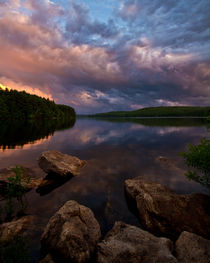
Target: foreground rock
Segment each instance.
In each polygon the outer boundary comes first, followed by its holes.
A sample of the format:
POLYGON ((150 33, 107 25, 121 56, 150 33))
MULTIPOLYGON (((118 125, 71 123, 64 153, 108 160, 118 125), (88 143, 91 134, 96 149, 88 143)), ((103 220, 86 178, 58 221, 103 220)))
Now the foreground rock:
MULTIPOLYGON (((21 168, 21 172, 22 176, 21 182, 22 187, 23 186, 26 191, 30 190, 30 189, 38 187, 41 183, 43 181, 42 178, 35 178, 35 174, 34 173, 31 169, 24 167, 21 168)), ((6 187, 6 185, 10 183, 8 179, 12 177, 15 177, 16 175, 13 169, 15 169, 12 167, 10 168, 8 168, 0 170, 0 192, 3 194, 6 187)))
POLYGON ((27 232, 28 230, 33 223, 34 221, 34 217, 32 216, 25 216, 17 220, 14 220, 10 222, 4 223, 0 225, 0 242, 2 243, 6 243, 11 241, 17 236, 21 234, 25 234, 26 230, 27 232))
POLYGON ((164 186, 160 184, 152 182, 146 182, 139 178, 125 180, 125 187, 128 197, 136 201, 137 207, 142 225, 149 231, 158 235, 168 236, 172 238, 177 238, 182 231, 187 231, 192 232, 207 238, 210 236, 210 211, 209 207, 210 201, 210 197, 202 194, 180 195, 175 193, 164 186))
POLYGON ((49 253, 46 257, 39 261, 39 263, 55 263, 55 262, 50 254, 49 253))
POLYGON ((38 160, 39 165, 41 169, 43 169, 46 173, 50 173, 57 174, 64 177, 69 175, 73 175, 75 176, 79 174, 81 168, 85 165, 85 161, 79 159, 79 158, 61 153, 57 151, 45 151, 47 152, 43 152, 38 160))
POLYGON ((67 201, 56 213, 49 221, 43 234, 41 238, 42 245, 50 252, 54 255, 71 261, 80 263, 85 262, 90 259, 95 249, 95 247, 101 236, 100 227, 91 210, 84 206, 80 205, 75 201, 67 201))
POLYGON ((182 263, 209 263, 210 261, 210 240, 205 239, 195 234, 184 231, 180 236, 177 241, 176 244, 176 253, 178 261, 182 263))
POLYGON ((137 227, 133 226, 120 222, 116 222, 112 230, 109 231, 105 238, 105 240, 98 244, 97 263, 108 263, 112 262, 125 263, 145 263, 149 262, 152 263, 156 262, 167 263, 176 263, 177 261, 175 257, 171 254, 173 247, 173 243, 169 239, 165 238, 158 238, 147 232, 137 227))

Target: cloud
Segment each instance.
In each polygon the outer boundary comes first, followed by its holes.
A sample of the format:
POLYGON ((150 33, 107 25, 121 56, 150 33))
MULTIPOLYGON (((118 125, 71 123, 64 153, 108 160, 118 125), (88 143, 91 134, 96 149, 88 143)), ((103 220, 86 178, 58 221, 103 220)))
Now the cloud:
POLYGON ((33 87, 25 85, 25 84, 17 82, 14 82, 13 80, 5 78, 6 77, 1 77, 0 79, 0 83, 2 83, 4 85, 5 82, 6 84, 5 86, 10 89, 10 86, 11 88, 20 91, 28 90, 26 91, 32 94, 35 94, 41 97, 48 98, 52 100, 53 100, 53 98, 50 92, 50 90, 48 86, 46 84, 43 88, 43 90, 40 90, 38 85, 37 89, 34 85, 33 87))
POLYGON ((185 48, 189 49, 193 48, 193 43, 199 50, 199 43, 204 42, 206 43, 209 38, 209 30, 210 26, 209 13, 209 4, 208 0, 197 1, 181 0, 176 2, 172 0, 157 0, 148 2, 147 0, 130 0, 123 2, 123 9, 119 9, 119 16, 129 23, 128 30, 132 33, 131 36, 144 36, 151 39, 154 43, 156 45, 178 49, 179 48, 185 48), (131 16, 122 15, 121 10, 129 10, 129 6, 135 6, 134 10, 138 10, 138 12, 133 12, 131 16), (136 23, 131 23, 134 19, 136 23))
POLYGON ((96 37, 105 38, 111 38, 117 35, 118 34, 118 30, 113 20, 111 19, 106 23, 98 21, 99 20, 92 20, 89 14, 89 9, 84 7, 84 6, 74 3, 69 6, 68 12, 67 10, 66 31, 66 37, 72 42, 78 44, 83 44, 92 43, 92 44, 96 41, 96 37))
POLYGON ((138 1, 128 0, 130 1, 126 1, 122 3, 117 13, 123 19, 131 21, 135 20, 141 9, 140 4, 138 1))
POLYGON ((210 69, 209 40, 207 39, 209 22, 207 18, 207 1, 182 1, 177 2, 171 1, 123 1, 121 6, 113 11, 114 16, 102 21, 97 17, 92 16, 89 8, 70 0, 66 6, 48 0, 38 1, 27 0, 23 1, 14 0, 4 1, 0 0, 0 82, 12 88, 22 89, 52 98, 58 103, 63 103, 71 105, 80 113, 100 112, 104 111, 134 109, 138 107, 165 105, 208 105, 210 94, 210 69))

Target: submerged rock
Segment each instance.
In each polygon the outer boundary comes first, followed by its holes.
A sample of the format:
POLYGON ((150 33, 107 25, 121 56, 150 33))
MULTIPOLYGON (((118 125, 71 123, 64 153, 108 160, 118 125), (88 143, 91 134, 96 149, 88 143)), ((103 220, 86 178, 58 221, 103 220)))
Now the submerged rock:
POLYGON ((11 222, 4 223, 0 225, 0 242, 2 243, 6 243, 12 241, 14 238, 15 237, 21 234, 25 234, 25 233, 32 225, 34 221, 34 216, 24 216, 19 219, 11 221, 11 222))
POLYGON ((105 238, 102 242, 98 244, 97 259, 97 263, 108 263, 112 262, 125 263, 140 263, 138 262, 146 263, 148 262, 153 263, 157 262, 166 263, 176 263, 177 261, 175 257, 171 253, 173 249, 173 242, 166 238, 159 238, 137 227, 133 226, 120 222, 116 222, 113 228, 108 233, 105 238))
POLYGON ((51 253, 57 256, 71 261, 80 263, 85 262, 90 259, 95 249, 95 247, 101 236, 100 227, 97 221, 94 216, 93 212, 88 208, 84 206, 80 205, 75 201, 72 200, 65 203, 50 219, 42 235, 41 240, 42 245, 51 253))
MULTIPOLYGON (((36 178, 34 173, 33 170, 30 169, 25 167, 20 167, 21 172, 22 176, 21 183, 22 187, 27 191, 32 189, 38 187, 42 181, 42 178, 36 178)), ((9 184, 9 178, 17 176, 13 169, 15 168, 13 167, 9 167, 11 168, 7 168, 0 170, 0 191, 3 195, 6 188, 7 184, 9 184)))
POLYGON ((197 194, 183 195, 177 194, 160 184, 152 182, 145 182, 139 177, 132 179, 125 180, 125 189, 129 198, 136 201, 136 203, 142 225, 148 230, 154 234, 168 236, 176 239, 182 231, 187 231, 195 233, 204 237, 210 237, 210 211, 209 207, 210 201, 210 197, 202 194, 197 194))
POLYGON ((81 168, 85 165, 85 161, 81 160, 78 158, 74 156, 69 155, 60 153, 59 151, 45 151, 47 152, 43 152, 38 160, 39 165, 41 169, 43 169, 46 173, 50 173, 57 174, 61 176, 73 175, 75 176, 79 174, 81 168))
POLYGON ((180 236, 176 242, 176 255, 179 262, 184 263, 209 263, 210 261, 210 240, 205 239, 195 234, 184 231, 185 232, 182 232, 180 236))
MULTIPOLYGON (((23 187, 26 192, 31 190, 32 189, 36 189, 36 190, 40 195, 44 195, 49 193, 58 187, 62 185, 67 182, 70 178, 71 177, 56 177, 52 175, 43 176, 39 178, 35 178, 35 173, 31 169, 23 167, 23 176, 21 180, 21 187, 23 187)), ((12 168, 6 168, 8 169, 4 169, 0 170, 0 195, 4 198, 7 194, 8 190, 7 185, 10 184, 9 178, 17 176, 16 175, 12 168)))

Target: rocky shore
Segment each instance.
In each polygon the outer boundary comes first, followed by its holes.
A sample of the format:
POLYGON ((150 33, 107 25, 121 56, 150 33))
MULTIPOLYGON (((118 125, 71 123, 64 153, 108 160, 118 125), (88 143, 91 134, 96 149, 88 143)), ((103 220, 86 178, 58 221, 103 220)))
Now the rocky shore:
MULTIPOLYGON (((125 181, 125 192, 129 200, 136 208, 140 222, 143 228, 130 225, 125 222, 117 221, 109 232, 104 236, 101 235, 100 226, 93 213, 89 208, 84 206, 73 200, 67 201, 49 220, 41 236, 42 256, 40 263, 72 262, 77 263, 93 262, 100 263, 146 263, 150 262, 171 263, 210 263, 210 197, 202 194, 179 195, 175 193, 161 184, 155 182, 143 181, 140 177, 129 179, 125 181)), ((85 162, 73 156, 65 155, 56 151, 49 151, 43 153, 38 160, 39 165, 48 175, 44 178, 35 178, 30 170, 26 169, 23 178, 23 186, 28 191, 31 189, 41 189, 51 186, 61 179, 79 175, 81 169, 85 168, 85 162), (30 177, 30 181, 26 180, 30 177)), ((16 236, 20 234, 27 236, 34 225, 36 220, 34 216, 28 215, 0 224, 0 244, 9 243, 16 236)), ((15 175, 12 169, 5 169, 0 172, 0 192, 4 194, 6 185, 11 182, 7 179, 15 175)))
POLYGON ((193 194, 185 195, 177 194, 159 183, 145 181, 140 178, 125 180, 125 190, 129 199, 135 203, 138 211, 139 217, 144 228, 156 235, 162 235, 176 240, 182 231, 188 231, 202 236, 205 238, 210 238, 210 196, 202 194, 193 194))

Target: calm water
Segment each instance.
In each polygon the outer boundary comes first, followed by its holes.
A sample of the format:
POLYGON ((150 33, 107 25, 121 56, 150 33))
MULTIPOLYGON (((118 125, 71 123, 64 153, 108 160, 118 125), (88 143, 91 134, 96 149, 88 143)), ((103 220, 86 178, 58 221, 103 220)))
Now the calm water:
POLYGON ((116 220, 121 220, 129 224, 139 225, 138 220, 128 208, 124 193, 124 181, 129 178, 140 176, 145 179, 159 182, 180 193, 203 193, 210 194, 209 190, 196 183, 185 178, 184 173, 187 169, 178 153, 185 148, 188 143, 197 144, 202 137, 209 137, 204 121, 191 119, 186 120, 182 119, 155 119, 151 120, 145 119, 130 119, 117 121, 113 119, 112 121, 88 119, 77 119, 75 124, 51 126, 46 124, 27 125, 21 128, 17 125, 2 126, 0 134, 0 168, 4 168, 18 164, 34 169, 37 177, 43 176, 43 172, 37 165, 37 159, 43 151, 55 149, 64 153, 74 155, 87 161, 87 165, 82 171, 81 175, 54 187, 47 192, 42 190, 41 195, 34 190, 27 194, 29 206, 28 213, 37 216, 33 241, 33 258, 36 263, 39 258, 39 240, 42 229, 51 215, 67 201, 73 199, 92 209, 101 226, 103 234, 110 229, 116 220), (54 131, 65 127, 65 130, 54 131))

